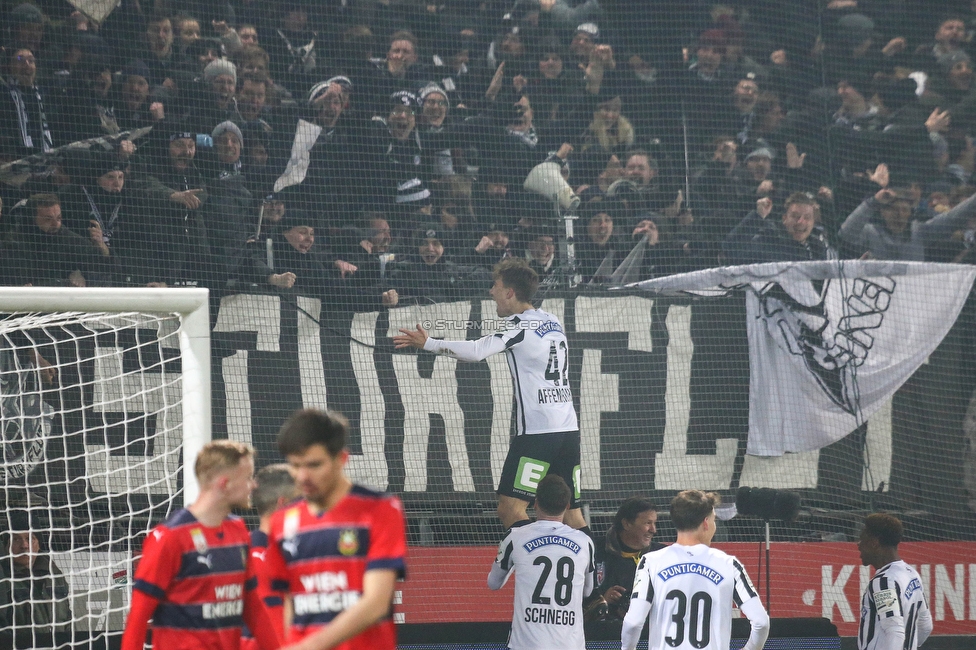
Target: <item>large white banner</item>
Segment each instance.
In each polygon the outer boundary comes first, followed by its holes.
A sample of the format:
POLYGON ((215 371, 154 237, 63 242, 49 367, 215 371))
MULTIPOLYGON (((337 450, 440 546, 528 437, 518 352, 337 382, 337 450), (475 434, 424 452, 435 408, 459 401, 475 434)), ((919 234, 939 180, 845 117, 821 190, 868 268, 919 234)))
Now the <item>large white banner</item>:
POLYGON ((647 281, 636 285, 647 290, 717 295, 740 291, 746 301, 750 364, 748 454, 761 456, 817 450, 848 435, 875 413, 931 354, 955 322, 972 287, 976 269, 970 266, 908 262, 851 261, 787 262, 720 268, 647 281))

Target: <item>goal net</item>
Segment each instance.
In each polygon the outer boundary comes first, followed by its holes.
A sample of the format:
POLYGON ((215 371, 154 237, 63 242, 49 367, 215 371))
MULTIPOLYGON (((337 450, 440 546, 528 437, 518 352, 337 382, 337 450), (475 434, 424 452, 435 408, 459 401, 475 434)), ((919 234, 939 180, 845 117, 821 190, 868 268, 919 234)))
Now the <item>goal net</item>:
POLYGON ((206 381, 206 291, 133 292, 126 290, 82 290, 67 297, 57 290, 15 289, 0 291, 0 376, 3 458, 0 493, 5 512, 0 518, 6 537, 0 576, 0 639, 15 640, 18 647, 38 647, 73 642, 75 647, 102 647, 108 635, 121 634, 130 597, 132 570, 146 532, 186 500, 196 487, 185 482, 181 469, 209 433, 206 381), (203 323, 202 338, 194 342, 193 325, 203 323), (184 425, 187 414, 195 414, 196 428, 184 425))

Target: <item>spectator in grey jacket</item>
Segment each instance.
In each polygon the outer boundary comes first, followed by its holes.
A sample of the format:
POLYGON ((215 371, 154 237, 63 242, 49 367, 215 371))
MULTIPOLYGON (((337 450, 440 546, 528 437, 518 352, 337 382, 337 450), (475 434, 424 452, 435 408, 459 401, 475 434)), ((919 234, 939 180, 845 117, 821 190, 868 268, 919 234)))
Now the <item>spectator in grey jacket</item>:
POLYGON ((876 259, 924 261, 927 246, 949 238, 955 230, 964 229, 968 220, 976 216, 976 194, 950 210, 928 221, 911 221, 912 203, 907 194, 884 188, 856 208, 846 219, 840 230, 840 238, 876 259))

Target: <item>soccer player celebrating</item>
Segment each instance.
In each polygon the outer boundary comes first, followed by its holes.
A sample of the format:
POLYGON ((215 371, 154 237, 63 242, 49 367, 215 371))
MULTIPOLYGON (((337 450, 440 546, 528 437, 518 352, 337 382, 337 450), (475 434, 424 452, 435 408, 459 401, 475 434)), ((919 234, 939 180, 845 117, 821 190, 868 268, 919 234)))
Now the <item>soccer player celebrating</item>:
POLYGON ((246 573, 249 544, 248 532, 242 520, 230 515, 232 508, 249 508, 254 472, 253 448, 227 439, 206 444, 197 455, 194 470, 201 490, 193 505, 178 511, 151 532, 144 542, 142 556, 136 571, 131 607, 122 640, 122 650, 142 650, 151 618, 153 648, 159 650, 239 650, 243 620, 256 632, 261 649, 274 650, 281 645, 265 609, 259 605, 246 573))
POLYGON ((749 618, 752 630, 743 650, 761 650, 769 633, 769 618, 745 570, 737 558, 709 546, 716 530, 715 506, 721 501, 718 494, 688 489, 680 493, 671 501, 671 519, 677 531, 677 542, 666 548, 643 555, 637 568, 631 602, 622 626, 622 650, 635 650, 645 619, 649 619, 649 650, 694 650, 704 648, 729 648, 731 639, 731 616, 733 603, 749 618))
POLYGON ((416 330, 401 329, 394 341, 397 348, 412 347, 450 356, 462 361, 481 361, 493 354, 505 352, 514 383, 516 402, 516 434, 505 461, 498 489, 498 514, 504 527, 528 524, 527 505, 533 501, 539 480, 548 473, 559 474, 572 489, 570 508, 564 522, 574 528, 583 529, 586 525, 579 508, 580 486, 580 434, 569 379, 567 340, 560 322, 554 315, 535 309, 531 303, 539 284, 538 274, 523 259, 510 258, 499 262, 494 269, 494 282, 490 292, 499 317, 508 319, 508 329, 473 341, 447 341, 430 338, 427 332, 418 325, 416 330))
MULTIPOLYGON (((250 533, 251 546, 249 571, 256 581, 255 590, 261 604, 265 607, 279 637, 283 639, 285 635, 283 625, 284 618, 283 601, 278 592, 272 589, 265 565, 266 552, 272 514, 299 496, 295 482, 287 464, 274 464, 262 468, 255 476, 256 485, 251 498, 259 516, 259 528, 250 533)), ((258 642, 249 629, 245 626, 240 650, 259 650, 258 642)))
POLYGON ((513 622, 508 647, 512 650, 534 650, 540 648, 558 648, 566 650, 585 650, 582 610, 583 599, 592 591, 595 571, 593 542, 589 536, 564 524, 563 519, 570 503, 571 491, 562 477, 555 474, 548 474, 538 484, 535 502, 537 521, 511 529, 501 543, 488 577, 488 588, 495 590, 502 588, 512 573, 516 574, 513 622))
POLYGON ((915 650, 923 644, 933 630, 933 622, 923 594, 921 580, 916 570, 900 559, 897 548, 902 538, 903 528, 901 521, 892 515, 876 513, 867 516, 858 544, 862 565, 874 567, 877 571, 863 594, 858 636, 858 650, 915 650))
POLYGON ((346 446, 348 423, 341 414, 304 409, 294 414, 280 429, 277 441, 279 450, 288 461, 303 499, 273 514, 265 561, 272 584, 287 588, 291 615, 288 639, 294 650, 396 650, 396 631, 391 615, 395 581, 405 575, 406 535, 401 503, 397 498, 355 485, 343 473, 349 455, 346 446))

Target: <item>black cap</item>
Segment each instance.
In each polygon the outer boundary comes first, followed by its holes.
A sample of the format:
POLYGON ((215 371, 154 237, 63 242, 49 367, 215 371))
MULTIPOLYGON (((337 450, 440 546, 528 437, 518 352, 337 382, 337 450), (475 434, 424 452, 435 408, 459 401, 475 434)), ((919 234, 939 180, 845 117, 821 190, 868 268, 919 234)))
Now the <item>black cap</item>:
POLYGON ((92 177, 96 179, 107 173, 114 171, 125 171, 127 164, 121 161, 114 152, 92 152, 89 169, 92 177))
POLYGON ((428 239, 435 239, 443 243, 445 240, 444 238, 446 234, 443 230, 441 224, 435 223, 430 223, 420 227, 415 233, 415 236, 419 243, 428 239))
POLYGON ((390 95, 390 106, 391 110, 396 107, 404 106, 414 111, 416 111, 419 105, 418 97, 413 93, 405 90, 401 90, 390 95))

